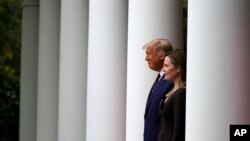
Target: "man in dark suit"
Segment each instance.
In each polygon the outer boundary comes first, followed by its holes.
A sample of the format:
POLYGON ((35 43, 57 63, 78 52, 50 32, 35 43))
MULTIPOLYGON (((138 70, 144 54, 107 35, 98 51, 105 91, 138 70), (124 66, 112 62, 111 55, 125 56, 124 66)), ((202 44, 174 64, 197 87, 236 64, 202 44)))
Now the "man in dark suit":
POLYGON ((158 140, 159 128, 159 107, 161 99, 163 99, 166 94, 172 89, 173 85, 172 81, 164 80, 164 72, 162 72, 163 65, 165 57, 166 56, 171 52, 173 51, 172 46, 170 41, 166 39, 156 39, 144 45, 144 49, 146 49, 146 57, 145 59, 148 63, 149 68, 152 70, 159 72, 159 73, 149 93, 146 106, 144 118, 144 141, 156 141, 158 140))

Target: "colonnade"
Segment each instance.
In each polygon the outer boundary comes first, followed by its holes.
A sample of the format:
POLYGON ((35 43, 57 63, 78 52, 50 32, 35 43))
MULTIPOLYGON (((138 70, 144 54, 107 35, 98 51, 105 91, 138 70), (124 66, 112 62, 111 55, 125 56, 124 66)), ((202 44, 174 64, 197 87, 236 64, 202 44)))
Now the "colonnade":
MULTIPOLYGON (((182 4, 181 0, 161 0, 157 1, 153 0, 69 0, 23 0, 22 45, 21 78, 20 135, 20 141, 95 141, 99 140, 110 141, 143 141, 143 118, 147 96, 151 85, 157 74, 149 69, 145 61, 145 52, 142 48, 145 43, 155 38, 167 38, 172 41, 174 48, 183 48, 183 41, 182 4)), ((247 29, 250 21, 249 14, 249 1, 219 1, 213 0, 207 1, 189 0, 188 8, 187 71, 187 102, 186 125, 186 141, 198 141, 203 140, 207 141, 216 140, 226 141, 229 137, 229 124, 246 124, 250 122, 248 107, 250 107, 248 90, 250 66, 249 59, 250 48, 249 39, 250 31, 247 29)))

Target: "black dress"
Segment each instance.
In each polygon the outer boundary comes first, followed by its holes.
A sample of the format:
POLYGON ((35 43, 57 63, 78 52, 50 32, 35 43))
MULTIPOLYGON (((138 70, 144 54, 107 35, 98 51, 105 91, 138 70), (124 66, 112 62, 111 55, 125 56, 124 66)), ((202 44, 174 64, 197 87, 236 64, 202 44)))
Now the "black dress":
POLYGON ((166 102, 163 102, 166 100, 162 100, 160 107, 160 132, 158 137, 158 141, 185 141, 185 121, 186 93, 186 89, 184 88, 179 88, 170 96, 168 98, 166 102))

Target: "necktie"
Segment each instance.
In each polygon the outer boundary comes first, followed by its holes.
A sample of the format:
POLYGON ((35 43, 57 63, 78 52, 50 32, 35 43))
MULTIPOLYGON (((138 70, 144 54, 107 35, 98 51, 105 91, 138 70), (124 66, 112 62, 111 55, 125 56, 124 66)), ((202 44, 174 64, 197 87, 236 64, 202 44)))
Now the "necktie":
POLYGON ((152 91, 153 90, 160 78, 160 74, 159 73, 152 87, 152 91))

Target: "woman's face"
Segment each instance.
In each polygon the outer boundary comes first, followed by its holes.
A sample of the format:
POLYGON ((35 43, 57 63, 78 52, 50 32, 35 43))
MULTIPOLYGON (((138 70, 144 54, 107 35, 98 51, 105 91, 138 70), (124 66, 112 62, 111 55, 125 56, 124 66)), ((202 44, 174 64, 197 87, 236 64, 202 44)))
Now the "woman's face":
POLYGON ((167 57, 169 56, 165 57, 163 69, 162 69, 165 74, 165 79, 167 80, 174 81, 178 76, 180 71, 179 67, 178 69, 175 65, 173 65, 169 57, 167 57))

